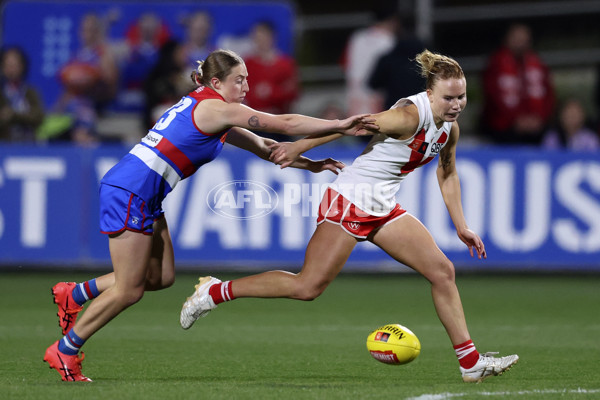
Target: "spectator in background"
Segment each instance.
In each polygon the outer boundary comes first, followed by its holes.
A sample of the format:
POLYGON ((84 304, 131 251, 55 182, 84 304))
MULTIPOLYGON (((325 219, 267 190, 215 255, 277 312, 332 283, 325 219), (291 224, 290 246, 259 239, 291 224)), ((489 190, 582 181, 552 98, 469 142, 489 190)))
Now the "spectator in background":
POLYGON ((150 72, 158 60, 160 48, 170 37, 170 33, 168 28, 154 12, 148 12, 141 15, 129 28, 126 33, 125 42, 126 53, 124 57, 121 61, 121 87, 118 95, 120 105, 126 108, 140 109, 143 105, 144 101, 143 90, 143 85, 150 72))
POLYGON ((79 31, 81 46, 74 56, 60 71, 60 79, 66 90, 59 99, 54 110, 57 114, 70 117, 72 122, 65 132, 54 134, 55 140, 69 140, 82 145, 88 145, 95 144, 99 140, 96 130, 97 116, 116 95, 119 77, 117 64, 105 36, 105 24, 97 14, 87 14, 82 19, 79 31))
POLYGON ((187 69, 193 69, 197 68, 196 60, 205 60, 211 52, 215 50, 214 45, 211 41, 212 25, 212 18, 206 11, 199 11, 186 19, 186 37, 183 44, 183 47, 187 62, 187 69))
MULTIPOLYGON (((299 92, 297 65, 293 58, 281 52, 277 47, 277 39, 275 27, 269 21, 260 21, 253 26, 250 35, 252 43, 252 51, 245 58, 251 90, 247 93, 245 102, 249 107, 273 114, 286 114, 291 112, 293 102, 297 99, 299 92)), ((289 140, 288 136, 271 133, 260 132, 261 136, 267 137, 278 141, 289 140)))
POLYGON ((144 89, 146 100, 144 114, 144 124, 145 128, 150 129, 165 110, 174 104, 184 95, 190 91, 193 86, 185 72, 188 71, 188 62, 183 45, 174 40, 170 40, 163 45, 160 50, 157 63, 150 72, 144 84, 144 89))
POLYGON ((318 117, 324 119, 344 119, 347 117, 345 111, 341 105, 336 101, 332 100, 325 103, 319 113, 318 117))
POLYGON ((249 77, 249 81, 252 89, 246 96, 246 102, 249 107, 276 114, 283 114, 290 113, 293 102, 297 99, 299 91, 297 67, 294 59, 284 54, 277 48, 275 27, 269 22, 263 21, 256 24, 251 31, 251 36, 253 44, 253 52, 247 55, 245 59, 249 77))
POLYGON ((399 18, 399 22, 396 42, 394 46, 391 50, 380 57, 376 62, 368 81, 370 88, 380 92, 384 96, 383 109, 387 110, 393 106, 397 100, 422 91, 425 86, 425 80, 414 66, 414 57, 425 49, 424 43, 415 36, 413 30, 413 24, 406 18, 399 18))
POLYGON ((217 37, 216 42, 216 48, 227 49, 233 51, 245 58, 250 55, 254 52, 254 46, 253 39, 250 32, 246 31, 242 33, 236 32, 224 32, 217 37))
POLYGON ((555 94, 549 69, 533 49, 530 29, 525 24, 512 24, 505 35, 504 43, 498 50, 491 55, 483 75, 484 93, 484 105, 482 117, 482 126, 484 134, 489 135, 493 141, 499 144, 530 144, 539 145, 546 130, 555 107, 555 94))
POLYGON ((597 133, 586 125, 586 114, 582 103, 577 99, 573 98, 569 98, 563 104, 558 115, 558 120, 555 127, 549 130, 544 137, 543 143, 543 147, 549 149, 559 149, 563 148, 580 152, 585 151, 596 151, 600 149, 600 139, 597 133))
POLYGON ((81 45, 74 57, 60 70, 60 78, 66 90, 65 97, 85 96, 93 102, 95 108, 99 110, 114 98, 118 89, 119 74, 116 60, 106 40, 106 29, 105 24, 97 14, 87 14, 82 19, 79 30, 79 34, 81 45))
POLYGON ((37 90, 29 85, 26 81, 28 69, 28 60, 23 50, 17 47, 7 47, 0 52, 0 140, 15 142, 34 142, 36 138, 36 129, 41 123, 44 117, 44 112, 42 102, 37 90))
MULTIPOLYGON (((337 100, 330 99, 324 102, 318 110, 317 115, 318 118, 327 119, 339 119, 341 120, 347 118, 347 114, 343 106, 344 105, 337 100)), ((354 136, 345 136, 328 145, 337 147, 345 145, 352 146, 358 143, 364 143, 370 141, 371 137, 370 135, 356 137, 354 136)))
POLYGON ((346 79, 346 86, 349 114, 375 113, 383 110, 383 102, 380 95, 369 88, 368 81, 375 63, 380 56, 391 50, 395 43, 398 26, 397 2, 389 1, 374 5, 375 13, 375 23, 368 27, 357 31, 352 34, 347 44, 344 59, 346 79))

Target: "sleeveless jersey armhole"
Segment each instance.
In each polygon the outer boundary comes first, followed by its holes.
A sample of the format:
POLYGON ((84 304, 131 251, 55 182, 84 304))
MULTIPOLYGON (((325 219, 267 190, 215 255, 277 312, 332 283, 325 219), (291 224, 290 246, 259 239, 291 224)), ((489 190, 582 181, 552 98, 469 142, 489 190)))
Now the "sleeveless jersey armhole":
POLYGON ((417 112, 419 119, 418 125, 413 134, 409 138, 400 140, 401 139, 396 139, 390 136, 387 136, 393 139, 398 140, 401 142, 408 142, 412 141, 415 136, 423 127, 425 122, 424 118, 419 111, 419 107, 417 103, 408 98, 402 98, 397 101, 390 109, 403 108, 413 105, 417 108, 417 112))

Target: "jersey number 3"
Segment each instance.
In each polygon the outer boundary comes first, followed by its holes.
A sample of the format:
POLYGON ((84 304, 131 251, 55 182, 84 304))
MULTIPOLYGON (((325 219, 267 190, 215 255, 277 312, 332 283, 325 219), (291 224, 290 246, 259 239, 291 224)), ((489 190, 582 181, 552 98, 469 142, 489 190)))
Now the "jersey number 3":
POLYGON ((193 100, 188 97, 184 97, 177 103, 167 110, 163 115, 156 123, 153 128, 155 130, 163 130, 168 127, 173 120, 176 116, 176 114, 184 110, 192 104, 193 100))

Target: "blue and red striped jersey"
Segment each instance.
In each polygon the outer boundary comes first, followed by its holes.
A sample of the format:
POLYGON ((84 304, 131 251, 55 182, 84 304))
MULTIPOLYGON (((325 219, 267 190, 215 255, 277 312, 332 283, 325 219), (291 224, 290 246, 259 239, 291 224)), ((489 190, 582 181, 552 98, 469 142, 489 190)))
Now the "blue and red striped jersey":
POLYGON ((215 99, 224 100, 217 92, 210 88, 201 86, 184 97, 176 104, 167 110, 143 139, 104 176, 101 183, 123 188, 137 195, 149 203, 159 204, 173 189, 179 181, 190 176, 200 167, 216 158, 221 152, 226 136, 227 130, 213 134, 204 133, 196 126, 193 116, 195 107, 202 101, 208 99, 215 99))

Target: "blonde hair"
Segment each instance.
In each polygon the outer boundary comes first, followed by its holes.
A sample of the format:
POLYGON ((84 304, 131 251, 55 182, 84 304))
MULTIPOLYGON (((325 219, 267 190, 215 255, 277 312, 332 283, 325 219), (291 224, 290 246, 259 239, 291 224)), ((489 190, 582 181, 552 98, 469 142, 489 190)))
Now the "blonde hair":
POLYGON ((191 72, 191 78, 194 83, 199 86, 211 86, 210 81, 213 77, 215 77, 222 81, 230 74, 232 69, 238 65, 244 63, 243 59, 236 53, 230 50, 219 49, 210 53, 206 59, 207 60, 197 60, 198 67, 191 72))
POLYGON ((450 57, 435 53, 428 50, 425 50, 418 54, 415 59, 420 67, 420 73, 422 77, 426 78, 426 89, 431 89, 438 80, 453 79, 457 79, 464 78, 463 70, 457 61, 450 57))

